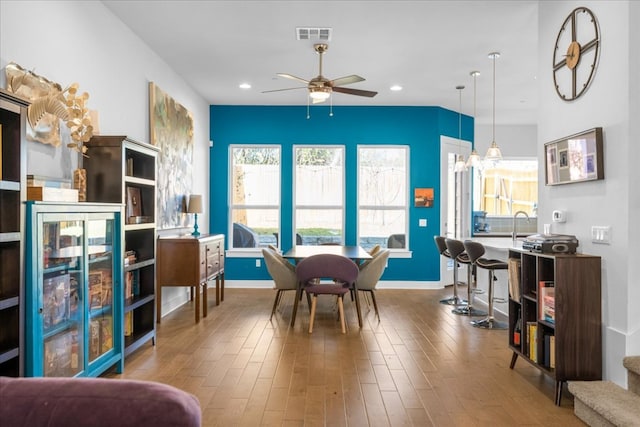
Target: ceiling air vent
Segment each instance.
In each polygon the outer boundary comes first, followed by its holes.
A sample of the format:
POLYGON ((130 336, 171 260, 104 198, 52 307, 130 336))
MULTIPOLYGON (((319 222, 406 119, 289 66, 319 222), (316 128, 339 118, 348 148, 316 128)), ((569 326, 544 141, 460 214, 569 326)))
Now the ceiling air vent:
POLYGON ((297 27, 296 32, 297 40, 328 41, 332 40, 331 39, 332 28, 317 28, 301 27, 297 27))

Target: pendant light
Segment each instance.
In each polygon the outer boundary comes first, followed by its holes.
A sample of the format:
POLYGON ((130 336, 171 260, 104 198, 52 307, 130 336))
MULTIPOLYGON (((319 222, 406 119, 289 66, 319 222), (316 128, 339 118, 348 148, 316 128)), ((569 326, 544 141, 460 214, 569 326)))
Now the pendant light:
POLYGON ((499 58, 500 54, 499 52, 491 52, 487 56, 493 60, 493 136, 491 145, 487 151, 485 156, 485 160, 492 161, 496 162, 502 159, 502 155, 500 149, 495 141, 495 106, 496 102, 495 81, 495 63, 497 58, 499 58))
POLYGON ((465 172, 467 169, 464 159, 464 157, 461 153, 461 118, 462 112, 461 114, 462 103, 461 99, 462 95, 462 90, 466 87, 463 85, 459 85, 455 87, 459 92, 459 127, 458 140, 459 140, 458 144, 459 148, 458 153, 457 160, 454 167, 454 173, 460 173, 465 172))
MULTIPOLYGON (((474 147, 468 159, 466 164, 467 168, 473 167, 475 168, 480 167, 481 163, 481 158, 477 151, 475 147, 474 147)), ((479 74, 480 76, 480 71, 471 71, 470 74, 473 78, 474 84, 473 110, 474 126, 475 128, 476 112, 476 79, 479 74)))

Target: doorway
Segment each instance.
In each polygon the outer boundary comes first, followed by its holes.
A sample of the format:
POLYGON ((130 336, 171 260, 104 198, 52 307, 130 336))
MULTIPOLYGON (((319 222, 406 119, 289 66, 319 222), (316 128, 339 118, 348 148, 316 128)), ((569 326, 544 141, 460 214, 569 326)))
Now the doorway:
MULTIPOLYGON (((470 196, 471 179, 470 172, 454 173, 454 167, 458 154, 462 154, 466 160, 471 153, 471 143, 467 141, 441 136, 440 183, 441 192, 440 197, 440 222, 441 226, 440 235, 449 238, 454 238, 462 240, 469 238, 470 234, 470 222, 471 216, 470 209, 471 203, 470 196)), ((443 284, 448 283, 454 264, 452 260, 440 256, 440 280, 443 284)))

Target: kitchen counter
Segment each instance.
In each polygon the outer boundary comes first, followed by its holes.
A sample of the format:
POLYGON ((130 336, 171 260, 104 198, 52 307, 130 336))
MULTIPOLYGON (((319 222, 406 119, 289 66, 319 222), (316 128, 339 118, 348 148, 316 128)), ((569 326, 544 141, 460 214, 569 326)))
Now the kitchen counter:
POLYGON ((519 237, 514 246, 511 236, 506 237, 482 237, 474 236, 469 239, 483 244, 486 248, 490 248, 500 250, 504 250, 515 249, 522 250, 522 238, 519 237))

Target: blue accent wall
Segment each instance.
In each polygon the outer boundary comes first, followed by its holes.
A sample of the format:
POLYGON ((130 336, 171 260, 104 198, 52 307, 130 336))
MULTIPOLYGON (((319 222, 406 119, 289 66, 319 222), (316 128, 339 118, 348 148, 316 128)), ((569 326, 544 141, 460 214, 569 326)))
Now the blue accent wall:
MULTIPOLYGON (((390 258, 383 279, 395 281, 439 281, 439 256, 432 237, 440 233, 440 135, 458 138, 458 113, 438 107, 372 107, 334 106, 331 118, 328 105, 310 107, 311 118, 307 119, 307 106, 210 106, 210 136, 213 146, 210 150, 210 232, 227 234, 228 228, 228 146, 232 144, 277 144, 282 146, 282 168, 281 239, 283 251, 289 249, 287 242, 292 242, 292 148, 294 144, 336 144, 345 146, 346 164, 346 199, 345 234, 346 244, 356 244, 357 144, 397 144, 410 146, 410 171, 409 200, 413 199, 414 188, 435 188, 435 203, 433 208, 409 208, 409 248, 412 252, 412 258, 390 258), (428 227, 418 227, 418 218, 427 218, 428 227)), ((232 280, 268 280, 270 276, 264 267, 255 268, 255 258, 226 258, 225 263, 225 277, 232 280)), ((462 140, 473 141, 473 118, 462 115, 462 140)))

